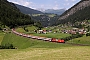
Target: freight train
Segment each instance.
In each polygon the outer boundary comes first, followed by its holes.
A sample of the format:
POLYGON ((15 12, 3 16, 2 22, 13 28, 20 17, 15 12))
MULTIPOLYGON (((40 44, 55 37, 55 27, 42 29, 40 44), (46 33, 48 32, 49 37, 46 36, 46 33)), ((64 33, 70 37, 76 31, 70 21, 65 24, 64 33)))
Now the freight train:
POLYGON ((52 38, 43 37, 30 35, 22 33, 16 32, 14 28, 13 27, 12 31, 14 34, 25 37, 34 39, 46 41, 59 43, 65 43, 65 40, 60 39, 52 38))

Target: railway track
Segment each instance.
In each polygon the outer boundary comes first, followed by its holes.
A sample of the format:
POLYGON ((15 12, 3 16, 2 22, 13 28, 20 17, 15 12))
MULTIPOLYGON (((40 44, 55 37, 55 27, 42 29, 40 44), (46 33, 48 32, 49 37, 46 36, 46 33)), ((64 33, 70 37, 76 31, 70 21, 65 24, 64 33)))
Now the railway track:
POLYGON ((30 35, 22 33, 16 32, 15 29, 12 29, 12 32, 17 35, 22 36, 27 38, 31 38, 34 39, 46 41, 59 43, 68 44, 76 46, 90 46, 90 45, 82 44, 69 43, 68 43, 63 40, 54 38, 50 38, 37 36, 30 35))
POLYGON ((65 43, 65 41, 60 39, 52 38, 43 37, 30 35, 22 33, 17 32, 15 29, 12 29, 12 32, 17 35, 29 38, 40 40, 52 42, 63 43, 65 43))

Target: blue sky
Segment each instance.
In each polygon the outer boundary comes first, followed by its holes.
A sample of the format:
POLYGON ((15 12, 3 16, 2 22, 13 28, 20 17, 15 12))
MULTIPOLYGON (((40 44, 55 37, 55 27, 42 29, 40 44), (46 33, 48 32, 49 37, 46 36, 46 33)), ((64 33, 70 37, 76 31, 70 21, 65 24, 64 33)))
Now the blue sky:
POLYGON ((65 8, 63 9, 68 9, 72 6, 79 2, 81 0, 7 0, 10 2, 16 3, 20 5, 21 5, 35 9, 60 9, 65 8))

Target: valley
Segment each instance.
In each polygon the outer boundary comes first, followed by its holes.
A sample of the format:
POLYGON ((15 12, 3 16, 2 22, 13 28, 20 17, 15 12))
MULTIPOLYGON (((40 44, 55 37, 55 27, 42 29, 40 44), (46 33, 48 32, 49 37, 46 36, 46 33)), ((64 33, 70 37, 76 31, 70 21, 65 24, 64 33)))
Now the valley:
MULTIPOLYGON (((62 9, 57 10, 53 9, 47 9, 47 10, 43 12, 30 8, 10 2, 7 0, 0 0, 0 60, 90 60, 90 3, 89 5, 90 0, 82 0, 77 3, 69 9, 68 10, 62 9)), ((59 3, 57 2, 56 2, 54 3, 59 3)), ((58 7, 57 4, 56 7, 58 7)), ((31 4, 33 4, 32 2, 31 4)))

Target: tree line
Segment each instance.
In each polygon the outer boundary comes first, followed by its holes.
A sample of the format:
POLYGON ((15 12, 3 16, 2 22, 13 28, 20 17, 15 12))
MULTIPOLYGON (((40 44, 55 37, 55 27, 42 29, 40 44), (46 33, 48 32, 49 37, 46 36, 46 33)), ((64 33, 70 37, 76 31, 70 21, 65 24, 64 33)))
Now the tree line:
POLYGON ((80 34, 76 33, 78 34, 73 34, 70 36, 64 38, 60 38, 66 41, 73 40, 71 39, 82 37, 83 35, 84 34, 80 34))

